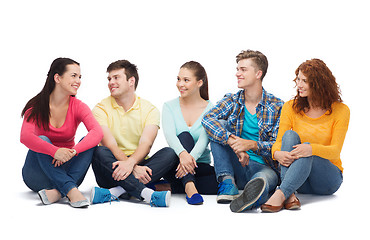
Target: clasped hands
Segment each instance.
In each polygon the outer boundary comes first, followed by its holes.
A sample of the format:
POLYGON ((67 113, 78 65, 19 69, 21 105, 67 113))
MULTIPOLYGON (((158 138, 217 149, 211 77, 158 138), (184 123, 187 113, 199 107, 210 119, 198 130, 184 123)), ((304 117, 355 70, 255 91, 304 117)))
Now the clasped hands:
POLYGON ((232 134, 231 134, 227 142, 228 144, 233 150, 238 157, 239 159, 239 161, 243 167, 247 166, 249 163, 249 156, 247 153, 247 151, 251 150, 255 150, 257 148, 257 144, 255 141, 243 139, 232 134))
POLYGON ((129 157, 126 158, 126 159, 119 161, 114 162, 112 165, 112 169, 114 169, 112 176, 114 180, 118 181, 125 180, 132 172, 136 179, 138 179, 141 183, 145 184, 149 183, 151 181, 152 171, 149 167, 145 166, 141 166, 134 163, 137 162, 129 157))
POLYGON ((293 146, 294 149, 291 151, 290 152, 286 151, 276 151, 274 154, 274 158, 282 165, 286 167, 288 167, 297 159, 304 157, 308 157, 312 156, 312 146, 309 144, 298 144, 293 146))
POLYGON ((77 154, 76 150, 74 149, 64 148, 60 148, 55 152, 54 156, 54 160, 53 158, 52 163, 55 166, 53 167, 58 167, 62 165, 63 164, 68 161, 77 154))

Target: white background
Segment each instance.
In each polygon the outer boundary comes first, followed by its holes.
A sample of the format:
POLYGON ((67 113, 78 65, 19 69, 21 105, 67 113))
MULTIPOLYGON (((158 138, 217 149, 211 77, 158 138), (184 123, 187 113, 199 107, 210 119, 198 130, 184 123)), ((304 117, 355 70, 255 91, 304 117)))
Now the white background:
MULTIPOLYGON (((369 159, 367 150, 369 131, 367 118, 369 82, 369 7, 366 1, 193 1, 35 1, 1 1, 0 6, 0 49, 1 113, 0 210, 1 228, 0 235, 9 238, 27 237, 45 239, 52 236, 57 239, 66 238, 122 238, 126 237, 164 239, 195 239, 204 238, 217 239, 233 237, 271 239, 275 238, 288 239, 351 237, 358 239, 368 238, 368 186, 369 159), (119 59, 127 59, 138 65, 140 78, 137 94, 153 103, 161 110, 163 103, 179 95, 175 86, 178 69, 185 62, 191 60, 199 61, 206 69, 209 79, 210 99, 215 104, 225 93, 238 91, 235 75, 235 56, 243 49, 259 50, 269 58, 269 68, 263 83, 266 90, 287 101, 295 94, 293 81, 295 68, 306 59, 319 58, 325 61, 336 77, 342 91, 343 101, 352 109, 349 129, 341 155, 344 168, 344 184, 333 197, 299 196, 303 205, 300 211, 285 211, 275 214, 262 214, 259 210, 240 214, 231 213, 227 205, 216 205, 214 196, 205 196, 205 204, 201 206, 189 206, 182 195, 173 196, 171 208, 162 209, 151 208, 145 204, 120 201, 111 204, 94 205, 85 210, 72 209, 64 202, 50 206, 42 206, 36 194, 29 191, 22 181, 21 172, 27 150, 18 140, 22 121, 20 114, 27 101, 42 89, 51 62, 58 57, 69 57, 81 63, 82 84, 77 97, 92 107, 109 94, 106 77, 106 67, 112 62, 119 59)), ((93 174, 91 170, 80 188, 87 197, 95 182, 93 174)), ((167 145, 160 129, 153 152, 167 145)), ((86 135, 86 129, 81 125, 76 138, 86 135)))

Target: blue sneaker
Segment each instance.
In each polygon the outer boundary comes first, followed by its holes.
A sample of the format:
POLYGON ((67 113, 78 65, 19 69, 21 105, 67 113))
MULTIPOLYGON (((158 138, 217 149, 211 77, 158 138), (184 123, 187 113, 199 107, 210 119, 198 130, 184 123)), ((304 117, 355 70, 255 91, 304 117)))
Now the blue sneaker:
POLYGON ((97 187, 93 187, 91 191, 91 195, 90 200, 91 204, 103 203, 108 202, 115 201, 119 201, 117 197, 111 194, 109 190, 107 189, 97 187))
POLYGON ((229 203, 233 200, 238 197, 239 193, 239 192, 236 186, 233 184, 231 179, 227 179, 223 181, 218 185, 219 189, 218 191, 216 201, 217 199, 217 203, 229 203))
POLYGON ((171 192, 169 191, 155 191, 152 195, 151 197, 150 206, 159 207, 168 207, 170 203, 171 192))

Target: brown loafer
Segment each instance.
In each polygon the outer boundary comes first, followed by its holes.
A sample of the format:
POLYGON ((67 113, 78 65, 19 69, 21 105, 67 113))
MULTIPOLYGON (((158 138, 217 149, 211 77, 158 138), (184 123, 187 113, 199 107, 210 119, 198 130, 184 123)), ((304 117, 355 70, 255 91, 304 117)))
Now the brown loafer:
POLYGON ((278 212, 283 209, 284 205, 284 202, 282 205, 278 206, 274 206, 267 204, 263 204, 261 207, 262 212, 264 212, 273 213, 278 212))
POLYGON ((284 204, 284 208, 288 210, 295 210, 300 209, 301 205, 301 204, 298 198, 296 196, 295 198, 292 202, 286 203, 284 204))

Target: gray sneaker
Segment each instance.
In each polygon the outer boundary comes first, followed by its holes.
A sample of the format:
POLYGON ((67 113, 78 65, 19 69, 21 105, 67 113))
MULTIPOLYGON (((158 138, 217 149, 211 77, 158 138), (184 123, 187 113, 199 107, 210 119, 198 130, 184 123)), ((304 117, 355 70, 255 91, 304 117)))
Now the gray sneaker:
POLYGON ((231 211, 234 212, 241 212, 248 209, 252 209, 254 205, 260 198, 266 186, 266 183, 264 179, 260 177, 258 177, 248 182, 245 187, 241 195, 231 202, 230 207, 231 211))

